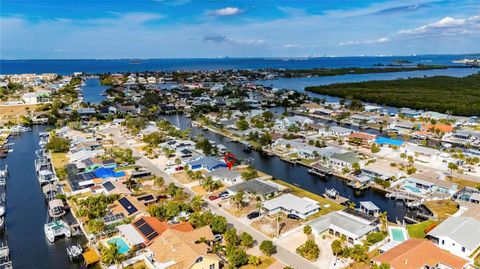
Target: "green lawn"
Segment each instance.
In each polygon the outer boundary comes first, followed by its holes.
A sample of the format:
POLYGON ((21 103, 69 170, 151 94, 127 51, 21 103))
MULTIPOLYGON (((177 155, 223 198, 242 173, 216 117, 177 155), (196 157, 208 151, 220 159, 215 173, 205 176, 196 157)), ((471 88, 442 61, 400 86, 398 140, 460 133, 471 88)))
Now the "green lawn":
POLYGON ((424 232, 425 229, 432 224, 437 222, 432 220, 428 220, 417 224, 409 225, 407 225, 407 229, 409 234, 411 238, 425 238, 426 234, 424 232))

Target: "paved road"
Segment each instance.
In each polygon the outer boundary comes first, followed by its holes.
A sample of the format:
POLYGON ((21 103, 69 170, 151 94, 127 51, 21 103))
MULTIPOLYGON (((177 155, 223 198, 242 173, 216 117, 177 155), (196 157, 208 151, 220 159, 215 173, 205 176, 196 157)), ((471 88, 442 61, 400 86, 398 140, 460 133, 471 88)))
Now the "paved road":
MULTIPOLYGON (((259 243, 265 240, 271 240, 270 238, 248 225, 239 220, 207 199, 204 199, 207 203, 209 209, 216 214, 225 217, 229 223, 233 225, 239 232, 247 232, 259 243)), ((277 247, 277 253, 273 256, 278 260, 283 263, 299 269, 315 268, 315 266, 297 254, 290 251, 281 245, 275 244, 277 247)), ((143 166, 156 175, 164 178, 165 183, 173 182, 182 187, 187 194, 196 195, 193 191, 174 179, 171 175, 165 172, 156 165, 154 163, 132 147, 131 148, 134 156, 139 157, 137 163, 143 166)), ((108 129, 109 132, 113 134, 112 138, 117 145, 127 146, 129 144, 121 134, 118 128, 113 127, 108 129)))

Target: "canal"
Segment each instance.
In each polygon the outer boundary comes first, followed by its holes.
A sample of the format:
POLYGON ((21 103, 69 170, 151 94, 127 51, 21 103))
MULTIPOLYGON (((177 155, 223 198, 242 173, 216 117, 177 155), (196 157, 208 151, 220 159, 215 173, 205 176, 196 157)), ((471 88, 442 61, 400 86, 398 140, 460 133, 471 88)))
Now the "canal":
POLYGON ((162 116, 173 124, 181 129, 191 128, 193 136, 203 135, 210 140, 223 145, 239 159, 254 158, 252 164, 256 169, 272 176, 277 179, 293 184, 313 193, 320 195, 324 193, 326 188, 335 188, 343 196, 348 198, 358 205, 360 201, 371 201, 377 205, 382 211, 388 211, 389 221, 403 220, 406 215, 412 217, 415 213, 405 207, 402 203, 398 203, 385 197, 385 193, 372 189, 365 190, 360 192, 354 190, 348 186, 344 180, 335 176, 321 177, 308 173, 307 168, 301 165, 296 165, 283 161, 278 156, 269 156, 261 152, 254 150, 250 150, 246 152, 247 148, 243 144, 231 141, 216 133, 191 126, 190 119, 183 114, 175 114, 177 115, 162 116))
POLYGON ((79 263, 71 263, 67 257, 66 246, 78 241, 85 242, 86 238, 58 238, 54 244, 49 243, 45 236, 44 230, 47 214, 47 205, 41 189, 36 177, 34 162, 35 158, 35 150, 39 148, 39 138, 38 134, 46 129, 46 126, 33 126, 31 131, 15 137, 9 141, 15 143, 13 147, 13 152, 9 153, 7 159, 0 159, 0 168, 8 163, 9 173, 6 191, 6 226, 11 259, 14 267, 18 269, 23 268, 27 269, 36 268, 40 269, 61 268, 68 268, 72 269, 83 268, 83 264, 79 263))

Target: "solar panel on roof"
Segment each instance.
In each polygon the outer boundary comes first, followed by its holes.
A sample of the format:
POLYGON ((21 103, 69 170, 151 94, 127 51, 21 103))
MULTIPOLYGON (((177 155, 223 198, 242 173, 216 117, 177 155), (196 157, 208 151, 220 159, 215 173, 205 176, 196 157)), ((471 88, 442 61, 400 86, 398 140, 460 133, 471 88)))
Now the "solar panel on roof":
POLYGON ((146 223, 144 219, 141 219, 137 221, 134 223, 134 227, 135 225, 137 228, 143 224, 146 223))
POLYGON ((158 236, 158 233, 157 232, 153 232, 153 233, 149 235, 146 237, 148 240, 152 240, 153 239, 157 236, 158 236))
POLYGON ((111 191, 111 190, 115 189, 115 186, 110 182, 105 182, 103 185, 103 186, 107 191, 111 191))
POLYGON ((121 205, 126 209, 129 215, 130 215, 138 211, 138 209, 125 197, 118 200, 121 205))
POLYGON ((142 201, 150 200, 154 199, 154 196, 150 194, 151 195, 147 195, 140 197, 138 197, 137 200, 142 201))
POLYGON ((145 223, 145 224, 138 228, 142 233, 145 237, 154 232, 156 231, 147 223, 145 223))

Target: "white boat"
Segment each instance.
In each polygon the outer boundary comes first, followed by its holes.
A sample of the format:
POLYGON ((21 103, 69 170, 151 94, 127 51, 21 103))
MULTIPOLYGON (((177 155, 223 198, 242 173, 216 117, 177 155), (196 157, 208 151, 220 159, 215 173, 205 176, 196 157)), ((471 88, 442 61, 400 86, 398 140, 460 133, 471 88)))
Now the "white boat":
POLYGON ((74 245, 71 245, 66 247, 67 254, 70 260, 72 260, 78 258, 82 255, 83 250, 82 247, 78 244, 74 245))
POLYGON ((6 209, 5 211, 5 206, 1 205, 3 206, 0 206, 0 217, 3 217, 5 213, 6 209))
POLYGON ((49 242, 54 243, 55 239, 56 235, 57 236, 65 235, 67 237, 71 237, 71 232, 69 226, 62 220, 57 220, 52 222, 44 224, 44 231, 47 238, 49 242))

